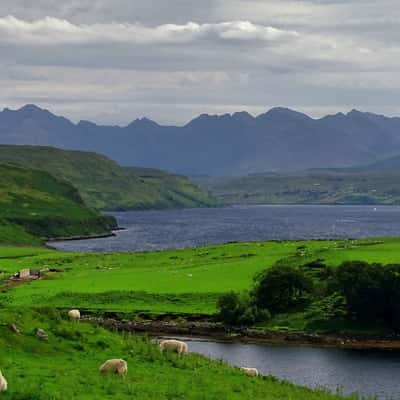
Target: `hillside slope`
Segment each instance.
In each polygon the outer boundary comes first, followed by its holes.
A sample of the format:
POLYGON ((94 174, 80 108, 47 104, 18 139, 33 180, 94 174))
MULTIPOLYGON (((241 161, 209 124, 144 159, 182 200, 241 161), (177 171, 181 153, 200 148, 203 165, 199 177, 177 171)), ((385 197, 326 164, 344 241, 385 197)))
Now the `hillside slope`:
POLYGON ((186 177, 174 175, 162 171, 139 168, 122 168, 114 161, 102 155, 92 153, 76 151, 66 151, 50 147, 28 146, 11 146, 1 145, 0 150, 0 163, 9 162, 18 164, 27 167, 46 171, 56 177, 67 180, 77 188, 86 204, 97 209, 118 210, 160 208, 197 207, 217 205, 217 201, 208 195, 207 191, 198 187, 190 182, 186 177))
POLYGON ((14 111, 7 109, 0 113, 0 144, 27 144, 53 146, 66 149, 94 151, 108 156, 125 166, 139 166, 163 169, 186 175, 231 176, 270 171, 284 171, 331 167, 345 167, 371 163, 378 160, 400 154, 400 118, 392 118, 353 110, 346 114, 340 113, 316 119, 295 111, 283 108, 275 108, 255 117, 245 112, 217 116, 203 114, 181 127, 160 125, 145 118, 137 119, 125 127, 113 126, 101 126, 84 120, 77 124, 32 105, 14 111))
POLYGON ((242 177, 224 178, 198 178, 197 182, 227 204, 349 204, 400 205, 400 157, 395 157, 369 165, 350 168, 322 169, 308 170, 289 173, 279 173, 257 174, 242 177))
POLYGON ((77 323, 66 319, 65 312, 49 307, 45 309, 31 308, 10 308, 5 306, 0 308, 0 338, 2 371, 8 382, 8 390, 0 397, 5 400, 95 400, 102 399, 125 400, 169 400, 173 399, 198 400, 202 399, 215 400, 275 400, 279 399, 314 400, 356 400, 354 396, 348 397, 329 393, 318 389, 312 390, 281 381, 273 377, 261 377, 252 379, 242 373, 239 369, 230 367, 221 361, 213 361, 197 354, 188 354, 183 357, 171 352, 161 353, 158 344, 142 335, 129 335, 108 331, 95 325, 83 322, 77 323), (124 378, 111 374, 105 375, 99 373, 99 367, 105 360, 116 357, 125 359, 128 364, 128 372, 124 378), (43 328, 48 335, 48 340, 40 340, 34 335, 38 327, 43 328), (11 322, 19 328, 20 334, 14 334, 10 328, 11 322))
POLYGON ((76 189, 68 183, 54 177, 43 171, 32 170, 13 165, 0 165, 0 243, 31 244, 40 244, 42 239, 75 236, 104 234, 117 226, 113 217, 99 215, 95 210, 87 208, 76 189))

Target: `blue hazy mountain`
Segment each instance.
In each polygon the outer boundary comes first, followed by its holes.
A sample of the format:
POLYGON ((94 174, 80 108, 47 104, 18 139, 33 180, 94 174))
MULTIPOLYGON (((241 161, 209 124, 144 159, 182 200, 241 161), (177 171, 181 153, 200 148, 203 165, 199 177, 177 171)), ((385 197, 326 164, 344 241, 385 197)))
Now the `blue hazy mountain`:
POLYGON ((368 164, 400 154, 400 118, 391 118, 380 115, 353 110, 346 114, 340 113, 316 119, 299 112, 284 108, 275 108, 255 117, 245 112, 220 115, 202 114, 183 126, 164 126, 145 118, 137 119, 125 127, 98 125, 89 121, 81 121, 75 124, 67 119, 53 114, 34 105, 27 105, 18 110, 6 109, 0 113, 0 144, 27 144, 53 146, 65 149, 87 150, 105 154, 125 166, 131 165, 164 169, 188 175, 241 175, 258 172, 300 170, 312 168, 350 167, 355 165, 368 164))

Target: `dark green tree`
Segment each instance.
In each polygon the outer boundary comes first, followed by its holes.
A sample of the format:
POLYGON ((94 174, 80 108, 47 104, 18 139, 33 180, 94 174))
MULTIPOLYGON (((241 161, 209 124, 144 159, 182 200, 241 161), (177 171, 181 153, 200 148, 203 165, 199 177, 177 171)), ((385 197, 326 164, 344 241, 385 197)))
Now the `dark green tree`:
POLYGON ((341 264, 338 268, 336 274, 336 282, 338 290, 342 293, 346 300, 348 308, 357 318, 367 321, 383 321, 396 330, 400 330, 400 265, 392 265, 370 264, 360 261, 349 261, 341 264))
POLYGON ((253 294, 257 307, 269 309, 272 312, 280 312, 284 311, 303 300, 313 289, 313 281, 302 270, 286 266, 276 266, 265 271, 256 278, 256 282, 253 294))

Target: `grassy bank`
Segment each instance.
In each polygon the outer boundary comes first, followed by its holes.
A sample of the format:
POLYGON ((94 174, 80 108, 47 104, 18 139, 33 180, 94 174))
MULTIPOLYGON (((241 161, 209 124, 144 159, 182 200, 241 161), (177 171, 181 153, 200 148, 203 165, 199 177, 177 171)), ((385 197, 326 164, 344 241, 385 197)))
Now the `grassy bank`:
POLYGON ((237 399, 270 400, 343 400, 343 397, 316 390, 311 390, 282 382, 270 377, 250 378, 221 362, 209 360, 199 355, 179 356, 175 354, 161 354, 157 345, 142 337, 115 334, 98 327, 65 319, 64 315, 50 309, 40 310, 7 308, 0 311, 0 367, 9 384, 9 390, 0 397, 6 400, 62 400, 66 399, 95 400, 100 398, 154 400, 181 399, 233 400, 237 399), (98 371, 99 366, 108 358, 124 358, 128 363, 128 373, 125 379, 115 376, 101 376, 98 371), (49 337, 47 342, 36 338, 35 333, 38 327, 45 329, 49 337), (21 333, 17 334, 11 331, 10 323, 15 323, 21 333))

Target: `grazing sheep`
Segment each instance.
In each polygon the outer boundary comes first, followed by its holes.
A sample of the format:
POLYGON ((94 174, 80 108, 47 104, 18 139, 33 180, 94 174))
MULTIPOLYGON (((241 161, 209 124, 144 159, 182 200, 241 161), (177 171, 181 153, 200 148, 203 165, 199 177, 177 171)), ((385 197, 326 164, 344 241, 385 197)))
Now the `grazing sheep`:
POLYGON ((74 319, 79 320, 81 317, 80 311, 77 309, 73 309, 69 311, 68 312, 68 316, 72 319, 74 319))
POLYGON ((177 352, 179 354, 183 354, 188 352, 188 346, 185 342, 177 340, 171 340, 162 340, 160 343, 160 347, 161 351, 168 350, 177 352))
POLYGON ((259 374, 257 369, 256 368, 252 368, 242 367, 239 369, 246 375, 252 377, 257 377, 259 374))
POLYGON ((113 373, 122 375, 126 374, 128 370, 128 366, 126 361, 122 359, 109 359, 104 363, 100 366, 99 371, 102 373, 113 373))
POLYGON ((8 384, 6 380, 2 374, 0 370, 0 392, 8 391, 7 390, 8 384))

